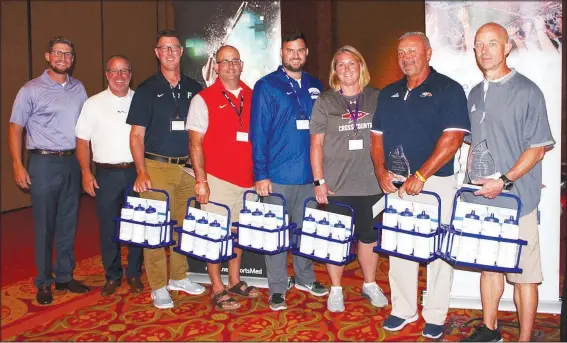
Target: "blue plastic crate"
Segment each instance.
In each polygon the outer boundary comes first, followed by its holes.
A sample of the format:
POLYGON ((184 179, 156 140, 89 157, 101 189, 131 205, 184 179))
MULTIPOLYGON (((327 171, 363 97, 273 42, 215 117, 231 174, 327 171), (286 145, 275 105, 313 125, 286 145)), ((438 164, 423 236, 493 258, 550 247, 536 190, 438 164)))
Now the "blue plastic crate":
MULTIPOLYGON (((114 242, 145 248, 152 249, 161 248, 173 245, 177 244, 176 243, 172 236, 172 228, 178 221, 172 220, 156 224, 147 224, 146 222, 142 222, 126 219, 119 217, 112 218, 116 223, 117 228, 113 240, 114 242), (125 222, 140 225, 155 227, 160 227, 160 237, 162 237, 160 243, 156 245, 151 245, 146 242, 144 243, 138 243, 121 239, 119 238, 120 232, 120 223, 125 222), (169 235, 170 240, 166 240, 169 235)), ((150 191, 157 192, 164 194, 166 202, 166 216, 169 211, 170 206, 169 195, 166 191, 157 189, 149 189, 150 191)), ((124 204, 127 202, 128 194, 133 190, 133 186, 126 188, 124 204)))
MULTIPOLYGON (((325 237, 319 236, 315 233, 307 233, 302 231, 302 228, 295 228, 293 231, 291 248, 292 254, 300 256, 319 262, 341 266, 349 264, 356 259, 356 236, 354 233, 354 209, 350 206, 339 202, 329 201, 329 203, 335 204, 335 205, 348 208, 351 212, 351 217, 352 217, 350 229, 351 235, 343 240, 337 240, 330 237, 325 237), (335 261, 328 258, 323 258, 316 256, 313 254, 306 254, 301 252, 300 249, 301 240, 303 236, 307 236, 327 241, 331 243, 347 244, 347 249, 346 256, 340 261, 335 261)), ((307 205, 310 201, 316 201, 316 199, 312 197, 305 199, 304 206, 303 216, 305 219, 305 216, 307 205)))
MULTIPOLYGON (((456 193, 453 203, 453 207, 451 221, 451 225, 446 228, 443 241, 447 240, 447 244, 443 244, 444 249, 442 249, 438 252, 439 256, 453 265, 491 271, 505 273, 521 273, 524 271, 519 267, 519 263, 523 246, 527 245, 527 241, 519 239, 516 240, 499 237, 494 237, 476 234, 467 233, 455 230, 453 223, 455 219, 455 215, 458 199, 463 192, 469 192, 474 193, 477 189, 462 187, 456 193), (518 252, 515 266, 512 268, 503 267, 495 265, 489 265, 477 263, 473 263, 460 261, 453 257, 453 245, 455 236, 475 238, 481 240, 486 240, 499 242, 510 243, 518 245, 518 252)), ((498 196, 505 197, 509 197, 515 199, 517 203, 517 212, 515 220, 518 221, 520 217, 521 201, 516 195, 509 193, 502 193, 498 196)))

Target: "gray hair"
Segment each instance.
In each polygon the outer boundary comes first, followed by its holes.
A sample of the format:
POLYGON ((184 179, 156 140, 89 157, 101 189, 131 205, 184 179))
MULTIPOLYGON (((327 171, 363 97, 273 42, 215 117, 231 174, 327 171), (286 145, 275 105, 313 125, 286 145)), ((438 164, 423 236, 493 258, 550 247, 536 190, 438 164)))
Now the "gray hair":
POLYGON ((106 62, 106 69, 109 70, 110 64, 112 60, 117 59, 121 59, 125 61, 128 65, 128 69, 131 70, 131 66, 129 58, 127 56, 119 54, 116 54, 109 57, 106 62))
POLYGON ((414 31, 416 32, 406 32, 398 39, 401 40, 405 38, 413 36, 417 36, 421 37, 424 41, 426 46, 426 48, 431 48, 431 45, 429 40, 427 36, 422 32, 414 31))

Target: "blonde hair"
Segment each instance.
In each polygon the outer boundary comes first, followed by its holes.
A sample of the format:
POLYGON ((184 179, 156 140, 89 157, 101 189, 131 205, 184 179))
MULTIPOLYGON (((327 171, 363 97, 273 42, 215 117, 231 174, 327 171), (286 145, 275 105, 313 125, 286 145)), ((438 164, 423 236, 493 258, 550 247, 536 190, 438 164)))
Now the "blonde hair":
POLYGON ((349 45, 347 45, 338 49, 334 55, 331 62, 331 67, 329 79, 329 86, 336 91, 340 89, 340 81, 337 74, 335 70, 336 66, 336 60, 339 54, 346 53, 350 55, 360 64, 359 81, 360 91, 363 91, 365 87, 369 84, 370 80, 370 76, 367 65, 363 57, 357 49, 349 45))

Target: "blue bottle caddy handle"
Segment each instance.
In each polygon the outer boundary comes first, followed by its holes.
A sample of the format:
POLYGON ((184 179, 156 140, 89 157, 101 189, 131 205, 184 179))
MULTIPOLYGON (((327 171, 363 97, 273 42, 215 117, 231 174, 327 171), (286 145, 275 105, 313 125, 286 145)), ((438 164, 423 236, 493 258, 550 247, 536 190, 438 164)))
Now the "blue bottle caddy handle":
MULTIPOLYGON (((216 206, 224 208, 227 212, 227 227, 228 234, 224 237, 217 239, 212 239, 208 237, 198 235, 194 232, 190 232, 183 230, 183 227, 178 227, 174 228, 174 231, 178 232, 178 237, 179 243, 173 250, 183 255, 209 263, 217 264, 227 261, 236 257, 234 251, 228 256, 228 242, 234 240, 235 236, 231 231, 230 223, 231 212, 229 207, 224 204, 212 201, 209 201, 208 204, 212 204, 216 206), (194 254, 194 253, 181 250, 181 244, 184 234, 215 243, 221 243, 221 247, 224 242, 224 249, 221 250, 219 254, 219 259, 213 260, 207 258, 207 257, 194 254)), ((195 201, 197 203, 196 197, 191 197, 187 199, 186 206, 186 215, 188 215, 191 202, 195 201)), ((234 241, 233 243, 233 250, 234 248, 234 241)))
MULTIPOLYGON (((171 233, 172 228, 178 221, 171 219, 165 222, 156 224, 148 224, 144 222, 139 222, 133 220, 123 219, 119 216, 112 219, 117 223, 117 228, 115 236, 113 237, 113 241, 117 243, 125 244, 144 248, 153 249, 165 247, 175 245, 176 241, 172 237, 171 233), (119 237, 120 227, 120 222, 124 222, 141 225, 155 227, 161 227, 161 231, 166 230, 170 230, 170 241, 165 243, 165 237, 168 235, 161 235, 161 237, 164 237, 160 243, 156 245, 152 245, 145 243, 138 243, 130 241, 121 240, 119 237)), ((148 191, 154 192, 158 192, 164 194, 166 203, 166 217, 169 212, 170 207, 169 196, 168 192, 159 189, 149 188, 148 191)), ((133 190, 133 185, 128 187, 125 191, 124 204, 126 203, 128 198, 128 194, 133 190)))
MULTIPOLYGON (((267 230, 263 228, 254 227, 250 225, 241 224, 238 222, 232 222, 237 231, 237 235, 236 247, 253 252, 266 255, 273 255, 288 251, 292 248, 288 247, 285 247, 283 243, 280 239, 280 233, 283 232, 287 237, 288 243, 290 240, 290 231, 297 226, 296 224, 291 222, 286 223, 286 215, 287 213, 285 197, 281 194, 277 193, 269 193, 269 196, 272 196, 280 198, 282 202, 283 212, 283 220, 284 224, 279 228, 275 230, 267 230), (238 236, 240 227, 256 231, 260 231, 266 233, 277 233, 278 240, 277 245, 278 249, 271 251, 254 248, 251 246, 240 245, 238 242, 238 236)), ((247 190, 243 195, 243 203, 246 208, 246 197, 251 194, 259 195, 255 190, 247 190)))
MULTIPOLYGON (((354 227, 354 209, 349 205, 335 201, 327 201, 331 204, 349 209, 351 213, 351 218, 350 229, 351 235, 343 240, 337 240, 330 237, 324 237, 318 236, 314 233, 306 233, 302 231, 302 228, 295 227, 292 233, 294 233, 291 246, 292 246, 291 250, 292 254, 304 257, 318 262, 340 266, 347 265, 356 259, 356 236, 353 229, 354 227), (300 242, 301 236, 308 236, 316 239, 325 240, 329 242, 344 244, 348 244, 347 254, 342 261, 334 261, 330 259, 318 257, 313 254, 305 254, 300 251, 300 242)), ((316 198, 312 197, 308 197, 304 202, 303 219, 306 215, 306 210, 309 202, 317 202, 316 198)))
MULTIPOLYGON (((453 223, 455 216, 458 200, 463 192, 468 192, 475 193, 478 189, 466 187, 461 187, 456 193, 454 198, 450 226, 446 228, 444 235, 448 240, 447 246, 445 251, 439 250, 439 254, 443 259, 452 264, 459 266, 485 270, 504 273, 521 273, 524 271, 519 267, 519 263, 523 246, 527 245, 527 241, 519 239, 509 239, 498 237, 487 236, 479 234, 475 234, 467 233, 455 230, 453 223), (465 237, 506 243, 510 243, 518 245, 518 252, 515 267, 512 268, 502 267, 494 265, 488 265, 466 262, 459 261, 451 256, 455 235, 465 237)), ((515 200, 517 204, 517 212, 515 221, 519 221, 521 210, 521 200, 515 194, 509 193, 502 193, 497 196, 511 198, 515 200)))
MULTIPOLYGON (((400 258, 410 260, 415 262, 427 264, 439 258, 438 251, 441 244, 441 240, 443 232, 442 226, 440 223, 435 231, 428 234, 424 234, 416 231, 407 231, 392 227, 385 226, 381 223, 376 223, 373 228, 377 229, 378 242, 377 246, 373 249, 374 252, 381 253, 400 258), (381 248, 381 236, 382 230, 386 230, 425 238, 434 238, 434 248, 429 258, 423 258, 414 256, 413 253, 410 255, 400 253, 395 250, 386 250, 381 248)), ((438 206, 438 222, 441 223, 441 199, 437 193, 430 191, 422 190, 420 194, 424 194, 432 196, 437 200, 438 206)), ((388 208, 388 196, 386 193, 385 198, 385 208, 388 208)))

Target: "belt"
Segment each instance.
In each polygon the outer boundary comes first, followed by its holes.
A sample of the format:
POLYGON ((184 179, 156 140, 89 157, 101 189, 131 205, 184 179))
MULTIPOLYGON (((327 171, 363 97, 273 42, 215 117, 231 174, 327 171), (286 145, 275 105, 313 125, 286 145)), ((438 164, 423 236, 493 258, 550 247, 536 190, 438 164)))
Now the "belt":
POLYGON ((132 162, 127 162, 114 164, 102 163, 95 162, 95 166, 99 168, 106 169, 126 169, 131 167, 135 164, 132 162))
POLYGON ((168 157, 145 153, 145 158, 156 161, 166 163, 168 163, 180 165, 184 164, 188 161, 188 157, 187 156, 183 157, 168 157))
POLYGON ((27 151, 30 153, 44 155, 64 156, 70 156, 74 154, 76 149, 68 150, 55 151, 53 150, 35 149, 31 149, 27 151))

